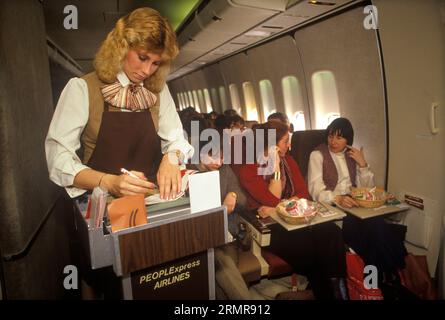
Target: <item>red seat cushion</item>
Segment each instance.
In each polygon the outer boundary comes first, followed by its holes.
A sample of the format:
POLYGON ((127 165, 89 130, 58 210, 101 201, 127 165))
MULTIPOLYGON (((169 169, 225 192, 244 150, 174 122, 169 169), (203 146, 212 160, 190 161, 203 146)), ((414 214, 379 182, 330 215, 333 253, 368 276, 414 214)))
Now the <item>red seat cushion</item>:
POLYGON ((283 276, 287 274, 289 274, 293 272, 292 267, 285 261, 279 257, 274 254, 263 248, 262 249, 262 255, 263 257, 269 265, 269 270, 268 277, 270 278, 279 276, 283 276))

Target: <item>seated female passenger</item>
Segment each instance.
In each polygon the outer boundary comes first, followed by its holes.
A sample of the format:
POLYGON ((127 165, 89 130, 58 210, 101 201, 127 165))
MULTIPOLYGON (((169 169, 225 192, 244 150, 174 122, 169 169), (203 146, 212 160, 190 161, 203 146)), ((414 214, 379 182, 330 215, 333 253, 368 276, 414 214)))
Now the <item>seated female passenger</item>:
MULTIPOLYGON (((362 148, 359 150, 352 147, 354 134, 352 126, 349 120, 345 118, 337 118, 326 128, 326 144, 319 145, 310 155, 308 171, 308 184, 309 190, 314 200, 330 203, 337 203, 344 207, 350 208, 358 205, 354 199, 349 196, 351 187, 374 187, 374 176, 366 162, 362 148)), ((396 230, 400 226, 387 224, 382 216, 364 220, 349 215, 343 219, 343 234, 345 242, 362 257, 366 265, 375 265, 381 274, 378 280, 382 280, 382 275, 392 277, 396 274, 398 269, 404 267, 404 257, 406 253, 403 243, 403 236, 397 236, 397 232, 392 232, 391 228, 396 230)))
POLYGON ((364 187, 374 187, 374 175, 371 171, 364 157, 363 149, 359 150, 352 147, 353 139, 353 131, 352 126, 348 119, 344 118, 337 118, 328 127, 326 131, 327 136, 326 139, 327 144, 321 144, 311 153, 308 168, 308 188, 314 200, 330 203, 336 202, 344 207, 350 208, 358 205, 356 201, 348 195, 351 190, 351 186, 364 187))
MULTIPOLYGON (((287 231, 279 224, 270 225, 271 233, 271 242, 268 250, 286 261, 296 272, 307 276, 311 287, 317 299, 346 299, 347 295, 343 278, 346 272, 345 261, 345 248, 339 228, 333 223, 327 222, 292 231, 287 231)), ((294 197, 310 199, 309 193, 297 164, 288 153, 289 145, 289 137, 288 126, 278 121, 270 121, 260 126, 255 130, 264 129, 254 136, 257 140, 261 134, 264 139, 264 154, 257 155, 256 163, 243 165, 239 170, 240 183, 247 193, 248 207, 257 210, 258 214, 263 218, 267 217, 274 211, 280 200, 294 197), (264 175, 259 171, 261 158, 267 162, 272 161, 273 165, 273 171, 264 175), (268 139, 269 130, 276 130, 276 141, 269 143, 268 139)))
MULTIPOLYGON (((216 143, 215 147, 208 152, 201 152, 208 141, 200 141, 199 154, 199 163, 188 165, 187 167, 201 172, 214 171, 218 170, 220 174, 220 191, 221 201, 227 208, 229 231, 236 239, 239 233, 239 212, 244 209, 246 202, 246 197, 239 183, 237 178, 229 165, 223 163, 223 144, 222 133, 218 133, 220 140, 217 142, 212 140, 210 143, 216 143)), ((241 274, 236 265, 238 258, 238 251, 236 246, 229 244, 215 249, 215 265, 216 291, 217 299, 229 299, 238 300, 251 299, 248 288, 241 274)), ((199 120, 199 135, 206 127, 205 122, 199 120)), ((191 140, 199 141, 199 137, 191 137, 191 140)), ((187 127, 191 125, 183 125, 187 127)))
POLYGON ((204 146, 208 142, 200 142, 199 164, 186 165, 189 169, 193 169, 202 172, 219 170, 220 175, 220 191, 221 201, 227 208, 229 230, 233 236, 237 236, 238 230, 239 218, 237 212, 245 208, 247 201, 246 196, 240 185, 238 180, 231 167, 227 164, 223 164, 223 144, 222 133, 218 132, 221 136, 219 148, 213 148, 217 151, 212 154, 213 149, 210 149, 209 153, 201 152, 204 146))

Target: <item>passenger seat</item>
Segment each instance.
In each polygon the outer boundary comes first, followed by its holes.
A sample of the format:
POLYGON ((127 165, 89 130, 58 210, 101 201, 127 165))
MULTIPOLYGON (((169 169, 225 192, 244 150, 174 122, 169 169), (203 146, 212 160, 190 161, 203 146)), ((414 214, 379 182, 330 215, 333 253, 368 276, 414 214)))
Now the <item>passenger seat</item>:
POLYGON ((307 176, 309 160, 311 152, 319 145, 326 142, 326 130, 306 130, 304 131, 296 131, 292 134, 291 147, 290 154, 297 163, 300 169, 302 175, 307 183, 307 176))

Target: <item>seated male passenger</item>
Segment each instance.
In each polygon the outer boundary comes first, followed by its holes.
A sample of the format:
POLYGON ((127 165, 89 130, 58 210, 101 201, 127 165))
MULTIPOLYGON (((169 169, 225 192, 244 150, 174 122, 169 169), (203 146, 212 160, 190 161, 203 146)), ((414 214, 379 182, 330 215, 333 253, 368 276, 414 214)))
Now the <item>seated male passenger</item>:
MULTIPOLYGON (((348 299, 344 279, 346 273, 345 258, 345 246, 343 242, 340 229, 333 223, 327 222, 292 231, 287 231, 279 224, 270 225, 271 233, 271 242, 268 250, 286 261, 298 273, 307 276, 316 299, 348 299)), ((255 164, 243 164, 239 170, 240 183, 247 193, 248 207, 257 210, 258 214, 263 218, 267 217, 274 211, 280 200, 296 197, 310 199, 310 196, 297 164, 288 153, 289 145, 289 133, 287 125, 278 121, 270 121, 256 128, 256 130, 263 129, 264 147, 264 154, 257 155, 255 164), (274 163, 273 172, 262 175, 258 169, 263 161, 274 163), (276 130, 276 141, 268 141, 269 130, 276 130)), ((259 139, 261 131, 255 134, 255 139, 259 139)))
MULTIPOLYGON (((308 171, 308 186, 310 193, 314 200, 330 203, 337 203, 346 208, 358 206, 357 202, 349 196, 352 187, 374 187, 374 175, 365 159, 363 150, 352 147, 354 135, 353 127, 347 118, 337 118, 326 128, 326 143, 318 146, 310 155, 308 171)), ((404 267, 404 258, 406 254, 406 250, 403 244, 403 237, 398 236, 393 230, 400 226, 387 224, 382 216, 363 220, 349 214, 343 220, 343 236, 346 243, 361 256, 366 265, 375 265, 379 271, 379 280, 392 281, 397 277, 397 270, 404 267)))

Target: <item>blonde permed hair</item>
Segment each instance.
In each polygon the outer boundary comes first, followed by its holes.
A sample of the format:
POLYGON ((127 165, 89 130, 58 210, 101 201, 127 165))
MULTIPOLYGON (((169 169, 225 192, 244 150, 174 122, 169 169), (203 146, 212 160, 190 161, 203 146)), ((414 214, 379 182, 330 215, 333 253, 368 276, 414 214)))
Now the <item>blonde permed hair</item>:
POLYGON ((156 10, 146 7, 137 9, 118 20, 114 28, 108 35, 96 54, 94 62, 94 67, 100 80, 106 83, 111 83, 117 81, 117 75, 122 69, 123 64, 129 49, 140 49, 161 54, 162 61, 158 69, 148 78, 144 82, 144 86, 153 92, 159 93, 165 85, 166 78, 169 72, 171 60, 175 58, 179 52, 176 40, 176 36, 169 22, 159 14, 156 10))

